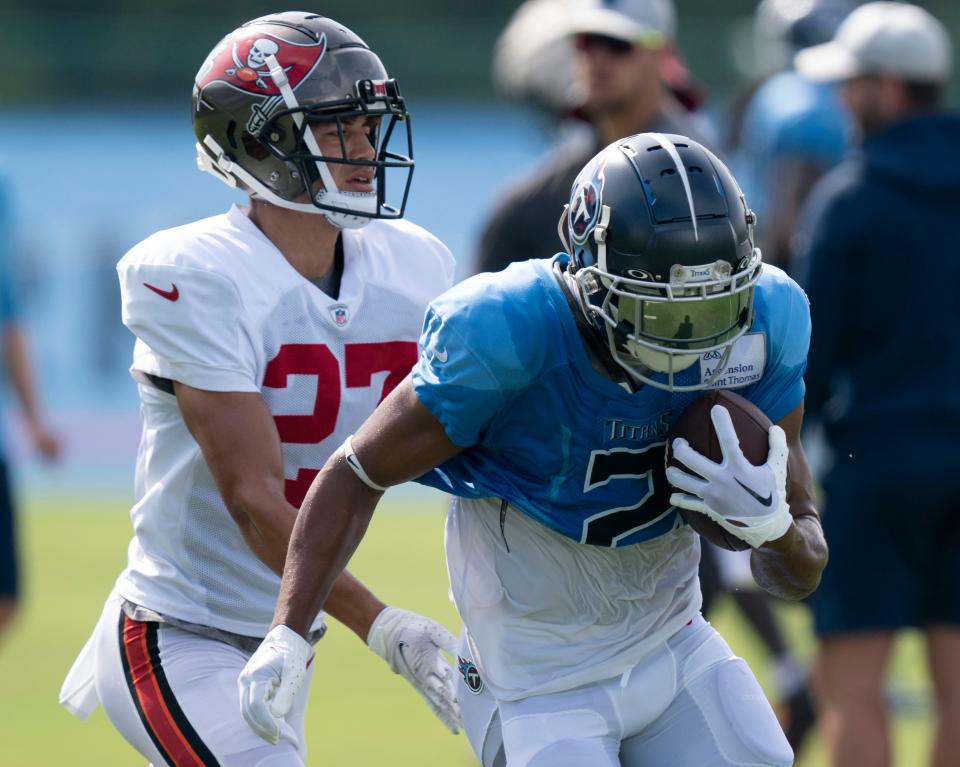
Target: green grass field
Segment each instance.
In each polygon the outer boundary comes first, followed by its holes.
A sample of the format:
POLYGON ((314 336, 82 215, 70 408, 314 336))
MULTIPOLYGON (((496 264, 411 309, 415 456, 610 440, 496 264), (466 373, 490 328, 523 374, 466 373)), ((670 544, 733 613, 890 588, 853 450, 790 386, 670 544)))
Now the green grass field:
MULTIPOLYGON (((26 605, 17 624, 0 649, 0 764, 4 767, 92 767, 141 765, 145 762, 114 732, 100 709, 82 724, 57 705, 57 693, 63 677, 94 624, 105 597, 124 562, 130 531, 124 501, 28 502, 19 520, 26 573, 26 605)), ((475 764, 465 738, 449 736, 411 689, 345 629, 335 622, 318 649, 315 681, 306 725, 310 747, 309 765, 365 767, 449 766, 458 767, 475 764)), ((442 549, 443 507, 435 498, 425 508, 409 509, 387 502, 378 513, 350 568, 387 601, 442 619, 455 633, 460 624, 447 596, 442 549)), ((922 656, 917 637, 906 637, 898 649, 894 672, 899 713, 896 728, 897 765, 904 767, 925 763, 930 734, 922 656)), ((763 680, 767 660, 725 602, 714 620, 736 651, 748 659, 763 680)), ((797 648, 808 656, 812 645, 803 608, 792 606, 783 609, 797 648)), ((808 767, 827 765, 819 742, 811 741, 798 765, 808 767)))

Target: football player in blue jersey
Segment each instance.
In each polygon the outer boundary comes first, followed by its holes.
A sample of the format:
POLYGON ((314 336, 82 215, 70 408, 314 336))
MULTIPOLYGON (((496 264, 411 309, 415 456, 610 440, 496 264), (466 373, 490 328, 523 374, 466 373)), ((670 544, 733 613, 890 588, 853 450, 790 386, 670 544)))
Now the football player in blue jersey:
POLYGON ((328 462, 307 493, 291 541, 273 628, 238 679, 243 713, 254 730, 283 714, 302 677, 303 635, 360 540, 385 487, 415 478, 455 495, 447 521, 446 546, 451 592, 465 625, 458 658, 464 727, 482 764, 521 767, 725 765, 790 765, 793 754, 752 672, 699 613, 698 537, 677 512, 681 508, 703 512, 752 546, 752 568, 759 585, 774 595, 798 600, 816 588, 827 554, 799 436, 803 413, 804 371, 810 328, 807 301, 798 286, 778 269, 763 265, 753 242, 753 217, 731 173, 706 148, 681 136, 645 133, 614 142, 591 160, 577 177, 560 225, 567 251, 549 259, 515 263, 501 273, 476 275, 433 301, 426 315, 418 365, 328 462), (743 458, 728 413, 721 406, 711 413, 725 456, 718 465, 677 439, 674 454, 692 473, 663 466, 668 427, 703 389, 734 388, 774 419, 767 464, 755 467, 743 458))

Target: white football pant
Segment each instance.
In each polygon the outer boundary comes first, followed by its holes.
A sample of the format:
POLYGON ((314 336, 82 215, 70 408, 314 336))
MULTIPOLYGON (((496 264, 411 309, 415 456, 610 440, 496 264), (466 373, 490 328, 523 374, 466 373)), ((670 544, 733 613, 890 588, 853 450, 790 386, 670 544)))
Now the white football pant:
POLYGON ((273 747, 249 730, 240 713, 237 678, 250 655, 227 644, 163 624, 132 621, 123 614, 118 597, 110 597, 95 633, 95 684, 99 699, 116 730, 155 767, 303 767, 306 750, 302 726, 310 679, 302 687, 292 711, 281 725, 279 745, 273 747))
POLYGON ((557 693, 498 703, 482 684, 482 675, 477 671, 465 632, 461 633, 458 657, 460 672, 458 691, 464 728, 472 747, 483 767, 614 767, 676 767, 680 765, 709 765, 713 767, 787 767, 793 764, 792 751, 761 688, 745 662, 734 655, 723 638, 700 616, 671 637, 665 645, 621 676, 557 693))

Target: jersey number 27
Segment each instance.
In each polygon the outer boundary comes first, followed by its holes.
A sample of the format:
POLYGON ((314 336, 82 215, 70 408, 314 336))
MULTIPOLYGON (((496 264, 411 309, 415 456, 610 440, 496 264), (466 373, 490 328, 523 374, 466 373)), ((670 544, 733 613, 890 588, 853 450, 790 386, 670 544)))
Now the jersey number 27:
MULTIPOLYGON (((318 444, 334 433, 341 400, 340 362, 326 344, 287 344, 282 346, 266 368, 263 385, 272 388, 286 388, 289 375, 311 375, 317 377, 316 396, 312 413, 305 415, 274 415, 281 442, 289 444, 318 444)), ((396 341, 395 342, 345 344, 343 360, 345 387, 370 387, 375 373, 387 371, 378 402, 382 401, 407 375, 417 360, 418 351, 416 342, 396 341)), ((320 468, 301 467, 294 479, 285 480, 285 495, 288 502, 298 508, 320 468)))

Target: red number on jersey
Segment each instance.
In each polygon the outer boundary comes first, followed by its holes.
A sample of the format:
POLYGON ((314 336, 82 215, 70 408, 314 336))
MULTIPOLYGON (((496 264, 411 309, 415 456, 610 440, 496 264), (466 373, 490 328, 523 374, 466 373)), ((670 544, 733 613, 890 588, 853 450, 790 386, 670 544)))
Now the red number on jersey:
POLYGON ((288 376, 296 374, 317 376, 316 396, 313 411, 310 415, 274 415, 281 442, 296 444, 313 444, 321 441, 333 433, 340 404, 339 366, 336 358, 325 344, 288 344, 282 346, 275 357, 268 363, 264 377, 263 386, 274 388, 286 388, 288 376))
MULTIPOLYGON (((286 388, 288 375, 313 375, 317 377, 316 397, 312 414, 302 416, 274 415, 281 442, 295 444, 318 444, 331 435, 335 429, 341 400, 340 378, 338 360, 325 344, 289 344, 281 347, 266 369, 263 385, 274 388, 286 388)), ((417 343, 397 341, 381 343, 346 344, 344 359, 346 386, 351 388, 371 386, 374 372, 387 372, 379 400, 383 400, 406 376, 417 359, 417 343)), ((299 507, 319 468, 299 468, 295 479, 285 479, 285 496, 290 504, 299 507)))
POLYGON ((366 387, 370 385, 374 373, 388 371, 384 384, 378 404, 399 384, 412 368, 418 358, 418 350, 416 342, 397 342, 352 344, 345 346, 346 387, 366 387))

